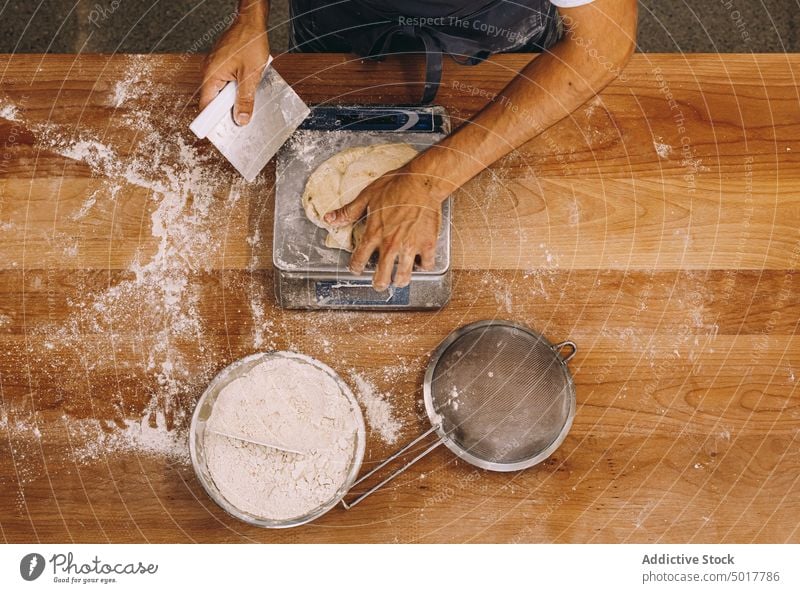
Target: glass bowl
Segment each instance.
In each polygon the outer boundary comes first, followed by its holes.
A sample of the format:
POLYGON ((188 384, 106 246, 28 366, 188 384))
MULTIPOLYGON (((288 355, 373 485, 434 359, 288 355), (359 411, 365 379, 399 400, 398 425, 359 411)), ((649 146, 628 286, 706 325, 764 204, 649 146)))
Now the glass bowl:
POLYGON ((282 351, 253 354, 234 362, 222 370, 210 383, 198 401, 191 421, 189 442, 192 465, 199 481, 211 499, 229 514, 240 520, 256 526, 268 528, 286 528, 298 526, 312 521, 320 517, 340 502, 350 489, 358 474, 362 463, 365 450, 365 426, 362 412, 358 403, 350 388, 330 367, 315 359, 298 353, 282 351), (291 358, 307 363, 324 372, 334 379, 350 402, 356 422, 356 432, 353 445, 353 454, 349 471, 344 482, 329 501, 303 515, 287 519, 278 520, 255 515, 237 508, 224 497, 217 487, 207 467, 204 448, 205 427, 219 392, 232 381, 242 376, 263 361, 276 358, 291 358))

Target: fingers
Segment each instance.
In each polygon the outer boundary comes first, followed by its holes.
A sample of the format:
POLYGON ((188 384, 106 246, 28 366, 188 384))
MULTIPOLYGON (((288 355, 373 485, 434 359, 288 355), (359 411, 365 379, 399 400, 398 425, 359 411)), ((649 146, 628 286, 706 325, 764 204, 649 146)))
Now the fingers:
POLYGON ((324 217, 324 222, 334 227, 339 227, 354 223, 361 219, 365 212, 367 207, 368 201, 363 191, 356 199, 339 209, 327 213, 324 217))
POLYGON ((421 269, 426 270, 431 270, 435 267, 436 243, 431 243, 423 248, 421 252, 421 260, 420 264, 421 269))
POLYGON ((391 277, 395 260, 397 256, 397 251, 392 249, 385 249, 381 251, 379 261, 373 279, 373 289, 379 292, 386 291, 391 283, 391 277))
POLYGON ((380 238, 369 237, 365 235, 361 242, 356 248, 351 257, 349 267, 350 271, 359 276, 363 271, 371 256, 380 244, 380 238))
POLYGON ((230 80, 237 80, 237 92, 234 109, 234 118, 237 124, 246 125, 252 117, 255 94, 260 78, 260 71, 252 71, 248 74, 244 74, 240 70, 235 76, 226 77, 215 76, 204 81, 201 88, 199 106, 200 110, 204 109, 218 94, 230 80))
POLYGON ((411 281, 411 277, 414 265, 415 255, 412 250, 405 250, 400 256, 394 281, 394 285, 398 288, 402 288, 408 286, 411 281))
POLYGON ((220 78, 212 78, 203 81, 201 88, 199 102, 199 109, 202 111, 216 96, 225 86, 228 81, 220 78))
POLYGON ((260 79, 261 71, 252 71, 246 72, 241 69, 237 75, 237 92, 234 109, 234 116, 235 120, 238 125, 245 125, 250 121, 253 112, 255 95, 260 79))

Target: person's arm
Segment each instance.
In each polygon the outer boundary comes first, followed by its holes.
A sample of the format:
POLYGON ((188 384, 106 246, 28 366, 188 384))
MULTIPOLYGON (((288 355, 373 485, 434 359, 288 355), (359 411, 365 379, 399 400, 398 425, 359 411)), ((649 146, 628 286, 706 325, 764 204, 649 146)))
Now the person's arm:
POLYGON ((599 92, 616 77, 634 50, 637 24, 637 0, 596 0, 590 4, 568 9, 559 9, 566 26, 564 38, 550 50, 528 64, 499 95, 469 122, 401 168, 391 172, 373 182, 350 204, 326 216, 325 221, 334 226, 340 226, 358 220, 367 212, 367 229, 360 245, 352 254, 350 270, 360 275, 374 250, 379 250, 381 257, 372 283, 376 290, 384 290, 389 286, 395 260, 399 259, 394 285, 401 287, 409 283, 416 255, 420 255, 423 269, 433 266, 442 202, 451 193, 494 162, 566 117, 599 92))
POLYGON ((234 110, 235 121, 242 126, 249 122, 252 115, 255 93, 268 59, 269 49, 266 25, 268 13, 268 0, 240 0, 237 17, 216 43, 203 65, 203 80, 200 94, 199 109, 205 108, 229 81, 237 81, 237 95, 234 110))

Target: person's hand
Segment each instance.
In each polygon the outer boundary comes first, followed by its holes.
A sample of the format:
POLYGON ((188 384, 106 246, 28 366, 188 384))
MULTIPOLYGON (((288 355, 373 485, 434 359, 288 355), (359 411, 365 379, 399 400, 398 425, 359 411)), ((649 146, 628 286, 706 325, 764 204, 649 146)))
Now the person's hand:
POLYGON ((376 291, 384 291, 389 287, 395 260, 399 260, 393 284, 398 288, 407 286, 410 282, 416 256, 420 255, 421 269, 431 269, 434 265, 436 248, 441 220, 441 202, 431 197, 430 183, 422 176, 408 174, 402 167, 378 178, 363 190, 356 199, 344 207, 329 213, 324 218, 325 222, 335 227, 353 224, 367 214, 365 233, 350 258, 350 270, 357 275, 362 273, 373 252, 377 249, 380 253, 377 267, 373 279, 373 286, 376 291))
POLYGON ((200 110, 204 109, 229 81, 237 81, 237 94, 234 109, 234 119, 240 125, 245 125, 250 121, 253 111, 255 92, 260 81, 269 56, 269 50, 267 33, 263 23, 257 19, 239 17, 222 35, 205 61, 203 69, 203 80, 200 95, 200 110))

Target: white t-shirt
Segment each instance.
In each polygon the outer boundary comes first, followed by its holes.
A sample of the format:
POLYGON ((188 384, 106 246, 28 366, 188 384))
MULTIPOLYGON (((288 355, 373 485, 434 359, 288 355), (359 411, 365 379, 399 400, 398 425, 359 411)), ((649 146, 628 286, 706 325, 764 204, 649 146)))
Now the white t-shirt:
MULTIPOLYGON (((415 0, 409 16, 432 17, 467 15, 486 7, 492 0, 439 0, 439 2, 426 2, 422 0, 415 0)), ((386 14, 392 14, 402 10, 402 4, 394 0, 372 0, 367 3, 386 14)), ((549 0, 554 6, 565 8, 575 7, 587 4, 594 0, 549 0)), ((525 3, 512 0, 506 0, 510 5, 525 8, 525 3)))
POLYGON ((594 0, 550 0, 552 4, 558 7, 563 8, 570 8, 579 6, 587 4, 592 2, 594 0))

